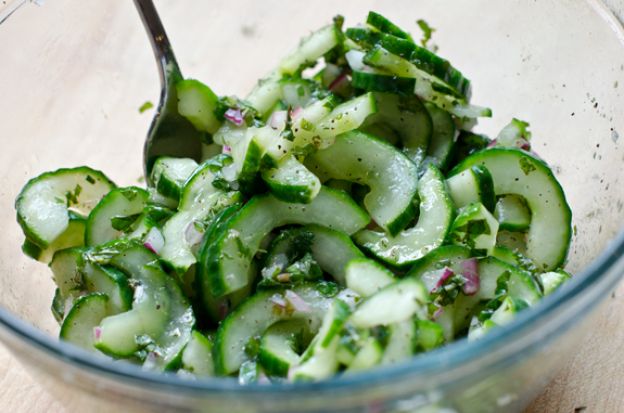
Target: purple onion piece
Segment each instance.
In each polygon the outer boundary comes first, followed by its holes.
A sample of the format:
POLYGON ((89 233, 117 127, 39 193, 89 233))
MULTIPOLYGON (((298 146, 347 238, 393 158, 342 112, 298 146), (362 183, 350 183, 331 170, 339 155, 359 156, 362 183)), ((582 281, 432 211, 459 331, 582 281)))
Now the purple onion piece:
POLYGON ((203 237, 203 233, 198 230, 194 221, 191 221, 187 226, 185 230, 185 239, 187 243, 191 246, 196 246, 202 241, 203 237))
POLYGON ((290 114, 291 119, 295 120, 303 114, 303 108, 301 107, 298 107, 291 109, 290 114))
POLYGON ((487 148, 491 148, 496 146, 497 144, 497 139, 494 139, 492 140, 488 143, 487 148))
POLYGON ((444 312, 444 308, 442 307, 440 307, 434 312, 432 316, 433 320, 435 320, 442 316, 444 312))
POLYGON ((337 78, 332 81, 328 88, 332 92, 341 87, 347 82, 348 82, 348 71, 343 71, 337 78))
POLYGON ((98 327, 94 327, 93 331, 95 340, 99 340, 101 337, 102 331, 101 327, 97 326, 98 327))
POLYGON ((153 226, 148 233, 146 237, 144 242, 144 246, 155 254, 159 254, 163 247, 164 247, 165 241, 163 236, 159 229, 153 226))
POLYGON ((312 310, 309 304, 302 298, 291 290, 287 290, 285 294, 286 300, 291 304, 293 309, 298 312, 304 313, 308 313, 312 310))
POLYGON ((222 148, 222 153, 226 154, 230 154, 232 150, 232 148, 230 146, 226 145, 225 144, 222 148))
POLYGON ((479 291, 480 285, 480 279, 478 271, 478 263, 476 258, 471 258, 463 261, 461 267, 462 265, 462 273, 464 280, 463 290, 464 294, 469 296, 475 294, 479 291))
POLYGON ((241 126, 244 122, 244 118, 241 111, 238 109, 229 108, 224 114, 225 119, 226 119, 231 122, 237 126, 241 126))
POLYGON ((446 282, 449 279, 455 275, 453 271, 449 267, 445 267, 443 270, 441 275, 437 282, 433 291, 440 289, 446 282))

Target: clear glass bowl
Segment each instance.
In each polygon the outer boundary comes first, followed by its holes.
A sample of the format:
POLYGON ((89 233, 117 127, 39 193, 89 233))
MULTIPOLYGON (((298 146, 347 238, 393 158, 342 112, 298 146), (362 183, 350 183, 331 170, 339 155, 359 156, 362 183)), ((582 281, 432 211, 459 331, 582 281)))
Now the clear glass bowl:
POLYGON ((402 412, 519 410, 526 406, 573 350, 577 338, 584 333, 596 309, 624 272, 624 238, 617 235, 624 220, 624 201, 620 179, 624 174, 624 147, 617 133, 624 133, 624 113, 621 109, 624 67, 624 31, 599 0, 538 2, 482 0, 444 2, 432 0, 314 2, 272 1, 192 2, 157 2, 185 74, 209 82, 218 93, 244 95, 302 35, 330 20, 336 12, 346 15, 350 24, 362 20, 369 9, 377 9, 417 33, 415 19, 426 18, 437 30, 433 36, 442 53, 473 79, 474 101, 494 107, 494 118, 482 122, 478 130, 493 134, 513 116, 531 121, 536 151, 553 165, 574 212, 575 233, 568 269, 576 274, 575 279, 536 307, 521 314, 513 324, 496 330, 479 342, 460 341, 401 365, 312 384, 239 387, 234 379, 183 380, 173 375, 156 375, 125 364, 94 357, 56 340, 57 328, 49 309, 54 288, 48 268, 21 255, 22 236, 14 218, 13 201, 27 178, 58 167, 88 164, 105 171, 120 185, 135 184, 142 173, 141 147, 153 112, 139 113, 137 108, 148 99, 156 103, 160 87, 148 42, 131 2, 90 2, 58 0, 21 9, 0 26, 0 91, 1 186, 0 283, 0 336, 9 348, 52 391, 71 391, 74 400, 92 396, 94 408, 122 404, 147 409, 246 412, 402 412))

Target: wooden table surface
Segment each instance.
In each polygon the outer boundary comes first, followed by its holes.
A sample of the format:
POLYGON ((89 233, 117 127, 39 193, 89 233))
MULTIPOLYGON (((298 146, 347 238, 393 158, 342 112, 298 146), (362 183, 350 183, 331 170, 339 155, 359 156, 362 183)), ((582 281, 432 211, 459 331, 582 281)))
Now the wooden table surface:
MULTIPOLYGON (((624 356, 622 352, 624 341, 624 284, 621 284, 601 309, 600 315, 582 343, 579 343, 579 350, 563 369, 530 407, 528 412, 560 412, 564 413, 583 412, 611 413, 624 412, 624 356)), ((67 408, 69 395, 52 397, 38 385, 36 379, 30 376, 19 363, 4 347, 0 344, 0 412, 51 412, 66 413, 84 411, 90 411, 88 406, 78 406, 74 403, 71 409, 67 408)), ((608 2, 616 13, 624 12, 621 0, 612 0, 608 2)))

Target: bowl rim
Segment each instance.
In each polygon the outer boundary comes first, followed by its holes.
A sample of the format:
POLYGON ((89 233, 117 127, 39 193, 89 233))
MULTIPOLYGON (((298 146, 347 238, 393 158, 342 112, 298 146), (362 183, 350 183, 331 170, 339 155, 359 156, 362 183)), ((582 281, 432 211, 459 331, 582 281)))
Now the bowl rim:
MULTIPOLYGON (((254 383, 242 386, 236 378, 225 377, 202 378, 190 381, 173 373, 150 372, 130 363, 115 363, 52 337, 0 306, 0 328, 39 351, 76 367, 116 379, 173 390, 177 392, 208 396, 224 392, 236 396, 252 395, 271 396, 282 396, 289 394, 299 397, 307 394, 330 393, 335 394, 341 390, 350 391, 372 387, 381 382, 387 383, 405 378, 430 380, 432 374, 440 373, 441 359, 445 367, 458 368, 485 358, 497 352, 504 354, 504 349, 511 347, 513 338, 537 325, 554 317, 563 308, 591 290, 600 297, 612 289, 624 276, 624 228, 609 243, 600 255, 562 287, 539 302, 536 306, 521 313, 508 325, 495 329, 477 341, 469 341, 464 338, 400 364, 372 369, 357 374, 336 376, 319 382, 302 382, 273 384, 269 385, 254 383)), ((624 47, 624 27, 602 0, 584 0, 607 24, 624 47)), ((601 300, 579 300, 583 305, 571 306, 567 312, 562 312, 560 326, 567 328, 573 326, 575 315, 596 307, 601 300)), ((561 328, 547 333, 542 342, 563 333, 561 328)), ((500 356, 491 363, 499 363, 504 357, 500 356)))

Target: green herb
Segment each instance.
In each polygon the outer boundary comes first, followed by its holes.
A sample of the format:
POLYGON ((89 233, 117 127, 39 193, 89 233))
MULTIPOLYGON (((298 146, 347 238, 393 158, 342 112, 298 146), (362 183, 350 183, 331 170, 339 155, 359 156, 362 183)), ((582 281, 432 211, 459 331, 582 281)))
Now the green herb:
POLYGON ((96 180, 90 175, 87 175, 86 177, 86 181, 91 184, 95 184, 96 180))
POLYGON ((435 29, 430 26, 425 20, 421 19, 420 19, 416 21, 416 22, 423 34, 423 36, 420 42, 423 47, 427 48, 428 46, 428 42, 431 40, 433 32, 435 32, 435 29))
POLYGON ((69 207, 73 206, 78 204, 79 202, 78 198, 82 191, 82 188, 78 183, 73 191, 67 191, 65 195, 66 201, 66 205, 69 207))
POLYGON ((128 232, 132 225, 138 218, 142 214, 136 214, 128 216, 116 216, 111 219, 111 225, 115 230, 123 232, 128 232))
POLYGON ((154 107, 154 104, 150 101, 145 101, 138 109, 139 113, 143 113, 148 110, 154 107))
POLYGON ((316 291, 325 297, 330 298, 336 296, 340 290, 337 284, 333 282, 327 281, 320 281, 315 286, 316 291))
POLYGON ((535 165, 525 157, 521 157, 519 161, 519 165, 525 175, 529 175, 532 172, 536 170, 536 169, 535 165))

